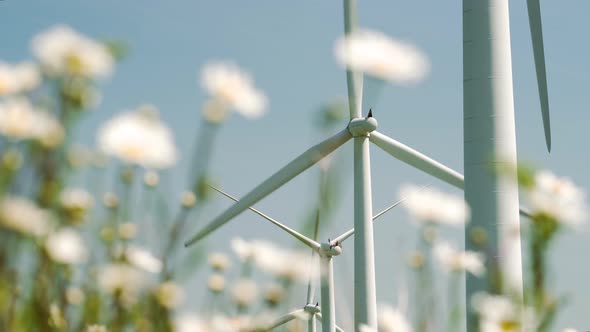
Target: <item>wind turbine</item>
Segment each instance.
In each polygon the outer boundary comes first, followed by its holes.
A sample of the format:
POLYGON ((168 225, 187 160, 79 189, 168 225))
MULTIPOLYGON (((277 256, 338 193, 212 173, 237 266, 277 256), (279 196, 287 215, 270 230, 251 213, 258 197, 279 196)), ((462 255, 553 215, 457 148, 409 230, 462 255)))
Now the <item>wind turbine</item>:
MULTIPOLYGON (((336 237, 335 239, 322 243, 316 241, 319 223, 319 212, 316 216, 316 221, 314 235, 314 239, 311 239, 276 220, 262 212, 252 207, 247 208, 262 217, 289 234, 307 246, 312 249, 312 256, 318 253, 320 260, 321 310, 317 305, 313 305, 314 289, 311 278, 308 285, 307 298, 307 303, 304 308, 290 313, 278 319, 270 328, 273 328, 286 323, 304 313, 321 318, 322 322, 322 330, 325 332, 332 332, 339 329, 336 325, 335 320, 334 275, 332 258, 341 254, 343 242, 355 233, 355 229, 353 228, 336 237), (326 313, 322 316, 320 312, 326 313)), ((371 218, 374 221, 390 210, 402 203, 406 199, 402 199, 383 210, 371 218)), ((213 189, 236 202, 240 202, 238 199, 218 188, 210 186, 213 189)), ((315 332, 313 318, 311 316, 309 330, 315 332)))
MULTIPOLYGON (((517 162, 509 20, 509 0, 463 0, 464 144, 465 198, 471 209, 472 222, 466 226, 466 247, 477 247, 469 239, 471 230, 477 227, 486 231, 491 249, 498 255, 498 264, 503 273, 501 277, 502 292, 509 293, 522 299, 523 286, 522 271, 518 187, 514 167, 517 162), (492 171, 505 164, 512 173, 499 175, 492 171)), ((547 149, 551 151, 551 141, 548 98, 539 0, 527 0, 528 11, 543 122, 547 149)), ((486 289, 486 280, 467 276, 467 298, 479 290, 486 289)))
MULTIPOLYGON (((362 76, 358 73, 347 70, 350 121, 344 129, 304 152, 253 189, 232 206, 213 220, 185 243, 186 247, 202 239, 295 177, 350 140, 354 140, 354 225, 356 234, 355 239, 354 266, 355 330, 361 324, 377 329, 374 251, 372 220, 372 201, 369 142, 373 143, 386 152, 403 162, 463 190, 464 184, 463 176, 459 173, 415 150, 383 134, 376 131, 378 124, 370 111, 366 117, 362 117, 362 76)), ((350 34, 355 28, 356 6, 355 0, 344 0, 345 34, 350 34)))

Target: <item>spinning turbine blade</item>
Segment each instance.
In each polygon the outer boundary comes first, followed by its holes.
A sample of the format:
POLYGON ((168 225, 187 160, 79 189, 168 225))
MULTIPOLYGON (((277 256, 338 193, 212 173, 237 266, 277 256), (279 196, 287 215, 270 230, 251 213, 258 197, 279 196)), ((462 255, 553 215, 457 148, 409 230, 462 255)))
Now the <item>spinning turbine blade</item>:
POLYGON ((370 140, 383 150, 397 159, 423 171, 441 180, 461 189, 464 189, 464 180, 463 175, 434 160, 419 152, 387 136, 376 131, 375 131, 370 134, 370 140))
MULTIPOLYGON (((374 216, 372 219, 374 221, 384 214, 402 203, 407 199, 403 198, 392 205, 386 208, 374 216)), ((354 234, 355 230, 354 228, 353 228, 334 239, 334 242, 338 242, 341 243, 347 239, 354 234)), ((425 188, 429 186, 423 186, 420 190, 425 188)))
MULTIPOLYGON (((452 185, 461 189, 464 189, 464 179, 463 175, 411 148, 387 136, 376 131, 373 131, 370 136, 370 140, 382 149, 390 154, 397 159, 417 168, 452 185)), ((531 217, 530 212, 524 208, 520 208, 519 214, 526 217, 531 217)))
MULTIPOLYGON (((322 316, 321 313, 317 313, 314 315, 318 321, 321 321, 322 320, 322 316)), ((340 327, 336 325, 336 331, 343 332, 345 331, 340 327)))
POLYGON ((546 71, 544 49, 543 41, 542 24, 540 6, 539 0, 527 0, 527 4, 533 49, 537 79, 544 129, 546 143, 549 153, 551 150, 551 139, 550 120, 546 71))
MULTIPOLYGON (((306 245, 313 249, 320 249, 320 244, 310 239, 296 231, 281 223, 267 215, 252 207, 248 207, 248 209, 254 212, 272 223, 285 231, 306 245)), ((235 201, 235 202, 239 202, 238 199, 225 192, 220 189, 210 185, 211 188, 225 196, 235 201)))
POLYGON ((273 324, 268 327, 268 330, 271 330, 287 323, 297 318, 301 317, 302 314, 305 314, 305 311, 303 309, 299 309, 283 316, 277 319, 273 324))
POLYGON ((352 137, 347 128, 309 149, 282 168, 247 194, 239 201, 219 216, 185 243, 185 247, 195 243, 226 223, 231 219, 259 201, 295 177, 302 172, 310 167, 342 145, 352 137))
MULTIPOLYGON (((312 274, 310 270, 309 277, 307 291, 307 304, 313 303, 312 302, 315 295, 315 287, 313 278, 313 272, 312 274)), ((319 229, 319 223, 320 209, 318 208, 316 212, 316 215, 314 229, 313 239, 317 244, 317 240, 319 229)), ((312 265, 316 252, 316 250, 312 249, 311 254, 312 265)))

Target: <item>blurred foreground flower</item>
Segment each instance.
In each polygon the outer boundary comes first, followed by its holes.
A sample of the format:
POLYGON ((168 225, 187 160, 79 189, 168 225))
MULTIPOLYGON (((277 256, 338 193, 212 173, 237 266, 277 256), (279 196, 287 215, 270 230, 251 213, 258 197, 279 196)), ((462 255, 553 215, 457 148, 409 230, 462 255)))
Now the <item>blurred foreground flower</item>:
POLYGON ((33 139, 37 141, 45 147, 50 148, 54 147, 61 143, 64 136, 64 132, 61 125, 54 116, 44 111, 34 107, 27 98, 17 98, 15 97, 0 103, 0 134, 15 140, 33 139))
POLYGON ((344 66, 353 71, 362 72, 375 78, 402 83, 419 81, 427 74, 429 67, 427 58, 417 49, 412 45, 392 39, 385 35, 379 32, 367 30, 358 30, 347 36, 341 38, 336 42, 335 53, 337 60, 344 66))
POLYGON ((139 247, 133 246, 129 246, 125 251, 125 257, 129 263, 136 267, 144 270, 151 273, 157 273, 161 272, 162 268, 162 262, 147 250, 139 247))
POLYGON ((0 96, 17 94, 30 91, 39 85, 41 81, 39 72, 36 66, 29 62, 23 62, 18 64, 12 65, 0 62, 0 96))
POLYGON ((94 198, 89 192, 84 189, 80 188, 65 188, 60 194, 59 201, 62 209, 68 216, 74 220, 78 221, 84 218, 89 209, 91 209, 94 203, 94 198))
POLYGON ((214 100, 214 101, 207 104, 204 110, 204 115, 207 120, 217 123, 224 118, 228 107, 249 118, 254 118, 262 116, 267 106, 267 99, 265 95, 255 87, 249 74, 243 71, 236 65, 230 62, 212 62, 205 65, 201 74, 201 82, 203 86, 214 100))
POLYGON ((258 295, 258 288, 257 283, 250 279, 243 278, 236 281, 233 286, 232 290, 232 298, 235 304, 240 308, 246 308, 254 303, 258 295))
POLYGON ((47 30, 35 36, 32 42, 32 51, 39 60, 49 75, 67 75, 80 76, 92 79, 103 78, 110 75, 114 63, 114 59, 107 46, 80 34, 69 27, 64 25, 58 25, 47 30))
POLYGON ((470 213, 469 208, 462 198, 447 194, 435 189, 419 187, 414 185, 403 185, 399 192, 399 196, 405 199, 404 205, 407 209, 410 215, 422 222, 428 222, 453 225, 457 225, 464 224, 468 220, 470 213))
POLYGON ((234 238, 231 243, 233 250, 242 261, 248 263, 253 263, 262 270, 286 281, 291 282, 298 281, 303 282, 307 282, 309 275, 309 267, 310 263, 308 251, 288 250, 277 246, 270 242, 262 240, 254 240, 249 242, 239 238, 234 238))
POLYGON ((25 198, 5 196, 0 203, 0 225, 11 230, 16 231, 25 235, 42 236, 46 235, 49 231, 51 226, 49 213, 39 207, 31 201, 25 198))
POLYGON ((474 311, 478 314, 479 320, 479 332, 501 332, 505 331, 509 332, 532 331, 537 331, 534 327, 534 318, 523 314, 522 308, 506 296, 488 294, 479 292, 473 295, 471 299, 471 304, 474 311))
POLYGON ((78 232, 70 228, 64 228, 48 236, 45 246, 48 254, 51 259, 59 263, 68 264, 73 264, 82 263, 86 261, 88 254, 88 252, 84 242, 78 232))
POLYGON ((137 111, 131 112, 127 112, 117 115, 100 128, 98 135, 98 143, 101 150, 107 154, 112 155, 128 163, 141 165, 146 168, 154 168, 158 169, 170 167, 177 161, 177 153, 173 139, 173 135, 169 128, 163 123, 159 119, 156 109, 152 106, 142 106, 137 111))
POLYGON ((561 178, 548 171, 538 171, 535 176, 534 185, 529 193, 529 201, 534 214, 541 214, 554 219, 561 223, 569 225, 577 225, 585 221, 587 214, 587 209, 585 203, 585 194, 583 190, 579 188, 568 178, 561 178))
POLYGON ((113 263, 103 266, 98 273, 98 283, 101 288, 108 293, 113 294, 120 294, 123 301, 128 304, 134 302, 139 294, 139 292, 147 286, 148 280, 145 272, 127 264, 119 263, 113 263))
POLYGON ((444 242, 445 243, 439 243, 434 246, 434 254, 443 267, 445 269, 452 272, 461 272, 466 271, 471 273, 476 276, 481 276, 485 273, 484 258, 483 254, 471 251, 459 251, 454 248, 448 243, 444 242))
POLYGON ((378 312, 378 330, 381 332, 409 332, 413 331, 412 327, 403 313, 398 309, 392 307, 388 305, 380 305, 378 312))

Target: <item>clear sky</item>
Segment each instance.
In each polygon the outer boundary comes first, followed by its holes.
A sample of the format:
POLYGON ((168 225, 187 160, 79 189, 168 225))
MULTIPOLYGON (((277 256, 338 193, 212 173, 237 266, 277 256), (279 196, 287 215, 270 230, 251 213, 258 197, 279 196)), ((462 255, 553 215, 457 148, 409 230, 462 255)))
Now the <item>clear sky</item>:
MULTIPOLYGON (((78 139, 90 143, 94 141, 93 129, 115 112, 149 102, 158 106, 165 121, 175 130, 176 140, 185 157, 176 171, 170 173, 176 188, 181 189, 189 158, 188 153, 198 129, 199 108, 204 98, 197 79, 199 68, 210 59, 232 59, 253 74, 257 85, 266 92, 270 100, 270 111, 264 118, 252 122, 234 115, 222 131, 212 165, 223 187, 238 197, 321 138, 312 127, 313 116, 322 103, 346 94, 345 75, 334 59, 333 43, 342 33, 342 6, 340 1, 265 1, 46 0, 0 0, 0 60, 15 61, 30 57, 29 42, 34 34, 57 23, 65 23, 88 35, 121 39, 129 44, 130 53, 103 88, 104 103, 82 123, 78 139)), ((588 144, 590 140, 588 102, 590 71, 588 38, 590 1, 543 1, 542 6, 553 135, 553 153, 546 153, 535 78, 525 1, 511 1, 511 21, 515 107, 519 158, 571 177, 584 188, 590 188, 588 144)), ((374 111, 381 131, 458 170, 462 171, 462 60, 461 1, 375 1, 359 1, 359 22, 361 26, 380 30, 392 36, 415 43, 429 56, 432 69, 429 77, 422 83, 413 87, 386 86, 374 111)), ((552 280, 559 291, 573 294, 573 301, 560 316, 557 327, 573 326, 581 330, 589 329, 590 273, 585 255, 590 249, 588 230, 564 232, 556 241, 552 259, 552 280)), ((403 212, 398 209, 376 226, 377 263, 379 300, 392 302, 402 278, 391 276, 403 263, 402 248, 408 249, 414 231, 403 212)), ((399 185, 406 182, 429 183, 459 194, 444 184, 390 158, 377 149, 373 149, 374 210, 384 207, 396 198, 399 185)), ((260 208, 291 225, 296 225, 314 198, 301 195, 313 187, 313 176, 303 176, 258 204, 260 208)), ((237 234, 247 238, 262 237, 280 241, 292 241, 247 212, 214 234, 213 245, 222 248, 237 234)), ((352 176, 351 172, 345 201, 329 231, 323 237, 352 226, 352 176)), ((344 262, 337 261, 338 281, 347 291, 336 296, 349 297, 352 279, 352 247, 345 247, 344 262)), ((220 200, 212 214, 227 206, 227 202, 220 200)), ((461 231, 451 234, 460 239, 461 231)), ((338 319, 346 320, 342 311, 338 319)))

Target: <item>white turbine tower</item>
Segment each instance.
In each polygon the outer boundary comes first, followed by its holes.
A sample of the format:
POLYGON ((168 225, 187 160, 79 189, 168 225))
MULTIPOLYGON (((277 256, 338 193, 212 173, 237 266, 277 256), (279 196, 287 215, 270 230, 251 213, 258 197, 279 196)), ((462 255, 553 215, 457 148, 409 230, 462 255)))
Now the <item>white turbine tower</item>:
MULTIPOLYGON (((465 198, 471 209, 471 222, 466 228, 466 246, 471 249, 478 246, 471 241, 471 230, 477 227, 486 231, 489 249, 497 258, 498 267, 503 271, 501 278, 500 291, 522 298, 523 289, 518 188, 514 167, 517 163, 513 93, 508 0, 463 0, 464 139, 465 198), (497 175, 498 166, 508 166, 501 168, 511 174, 497 175)), ((550 152, 551 142, 548 101, 539 0, 528 0, 528 9, 535 59, 539 93, 547 147, 550 152)), ((467 300, 475 291, 487 289, 486 280, 467 276, 467 300)))

